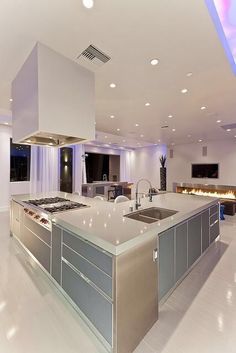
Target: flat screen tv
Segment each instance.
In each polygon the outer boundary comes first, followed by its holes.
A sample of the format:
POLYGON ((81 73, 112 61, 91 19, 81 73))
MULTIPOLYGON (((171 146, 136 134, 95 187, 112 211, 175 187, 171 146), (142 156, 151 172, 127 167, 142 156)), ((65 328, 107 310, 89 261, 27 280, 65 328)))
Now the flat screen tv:
POLYGON ((219 172, 219 165, 217 164, 192 164, 192 178, 218 178, 219 172))

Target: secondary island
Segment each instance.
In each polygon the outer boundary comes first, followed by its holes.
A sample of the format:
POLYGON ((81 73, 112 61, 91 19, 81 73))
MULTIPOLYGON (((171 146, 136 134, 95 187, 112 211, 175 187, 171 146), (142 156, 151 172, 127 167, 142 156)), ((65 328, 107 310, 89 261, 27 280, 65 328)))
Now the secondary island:
POLYGON ((38 263, 107 348, 111 353, 131 353, 158 318, 158 303, 163 302, 181 281, 219 235, 219 200, 215 198, 169 193, 154 196, 152 203, 146 198, 141 199, 141 207, 136 211, 131 211, 135 201, 129 201, 118 204, 75 195, 57 192, 55 193, 13 196, 11 204, 11 233, 19 242, 24 250, 38 263))

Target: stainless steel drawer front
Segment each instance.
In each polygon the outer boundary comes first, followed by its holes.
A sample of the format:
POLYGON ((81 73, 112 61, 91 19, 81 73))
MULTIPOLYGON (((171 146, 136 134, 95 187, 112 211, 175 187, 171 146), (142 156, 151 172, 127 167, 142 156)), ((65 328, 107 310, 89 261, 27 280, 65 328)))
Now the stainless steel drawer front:
POLYGON ((62 287, 75 303, 79 308, 87 317, 107 341, 112 346, 112 304, 107 300, 83 278, 71 268, 64 262, 62 262, 62 287))
POLYGON ((111 298, 112 298, 112 278, 84 258, 76 253, 65 245, 63 245, 63 257, 77 269, 81 272, 98 287, 106 294, 111 298))
POLYGON ((24 226, 22 241, 25 246, 46 270, 50 273, 50 247, 47 245, 42 241, 33 233, 28 229, 24 226))
POLYGON ((213 206, 210 208, 210 216, 212 216, 214 214, 219 212, 219 208, 218 204, 213 206))
POLYGON ((51 232, 31 219, 25 215, 24 218, 24 225, 28 228, 40 238, 49 245, 51 245, 51 232))
POLYGON ((210 217, 210 226, 211 226, 219 219, 219 215, 218 212, 214 214, 210 217))
POLYGON ((107 274, 112 277, 112 256, 109 255, 100 250, 95 247, 90 245, 86 242, 77 237, 71 233, 67 232, 68 231, 63 231, 63 242, 78 253, 102 270, 107 274))

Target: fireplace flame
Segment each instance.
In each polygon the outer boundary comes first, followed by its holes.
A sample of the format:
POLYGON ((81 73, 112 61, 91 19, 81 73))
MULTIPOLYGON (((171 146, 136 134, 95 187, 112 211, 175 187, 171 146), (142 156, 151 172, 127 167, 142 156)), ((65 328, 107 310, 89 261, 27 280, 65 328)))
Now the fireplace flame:
POLYGON ((216 192, 204 191, 200 189, 185 189, 181 191, 183 192, 181 193, 186 194, 192 194, 200 196, 204 196, 217 197, 223 199, 236 199, 236 197, 233 191, 229 191, 225 193, 214 191, 216 192))

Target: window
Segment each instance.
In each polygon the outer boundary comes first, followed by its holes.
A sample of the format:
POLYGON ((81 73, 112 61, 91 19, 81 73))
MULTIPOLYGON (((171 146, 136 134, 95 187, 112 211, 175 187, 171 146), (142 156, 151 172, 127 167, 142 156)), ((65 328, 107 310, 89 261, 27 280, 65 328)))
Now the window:
POLYGON ((11 138, 10 143, 10 181, 12 182, 29 181, 30 179, 30 163, 31 151, 31 147, 27 145, 18 144, 14 144, 11 138))

